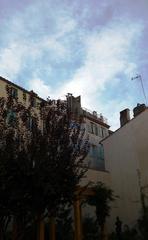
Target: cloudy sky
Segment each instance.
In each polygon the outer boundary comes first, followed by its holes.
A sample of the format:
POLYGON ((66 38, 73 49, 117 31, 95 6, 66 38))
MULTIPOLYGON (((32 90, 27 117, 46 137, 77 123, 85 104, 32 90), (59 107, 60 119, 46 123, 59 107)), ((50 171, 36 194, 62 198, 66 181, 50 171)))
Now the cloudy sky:
POLYGON ((62 98, 69 92, 75 96, 82 95, 82 106, 92 110, 95 110, 107 117, 112 129, 116 129, 119 125, 119 112, 125 108, 132 108, 139 102, 141 103, 145 101, 139 79, 131 81, 131 77, 133 77, 137 74, 141 74, 147 96, 148 84, 147 78, 148 66, 148 50, 147 46, 148 38, 148 0, 41 0, 0 0, 0 75, 30 90, 32 89, 38 93, 41 97, 62 98))

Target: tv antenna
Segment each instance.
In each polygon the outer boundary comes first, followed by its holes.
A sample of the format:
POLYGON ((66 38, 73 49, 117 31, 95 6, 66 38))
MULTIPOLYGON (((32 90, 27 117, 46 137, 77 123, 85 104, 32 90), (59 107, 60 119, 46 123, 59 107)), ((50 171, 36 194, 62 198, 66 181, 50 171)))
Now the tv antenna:
POLYGON ((144 87, 143 82, 141 75, 139 75, 137 74, 136 76, 131 78, 131 80, 139 79, 140 80, 143 93, 145 99, 146 107, 147 105, 147 97, 146 96, 144 87))

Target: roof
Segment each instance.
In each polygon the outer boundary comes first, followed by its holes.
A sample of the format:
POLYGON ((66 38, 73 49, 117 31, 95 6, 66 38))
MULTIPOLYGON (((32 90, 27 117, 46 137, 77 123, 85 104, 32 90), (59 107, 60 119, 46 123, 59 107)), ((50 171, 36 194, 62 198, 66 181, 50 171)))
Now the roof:
POLYGON ((135 118, 136 119, 140 116, 145 112, 148 111, 148 106, 146 109, 141 112, 136 116, 134 117, 124 125, 113 132, 112 131, 111 135, 108 136, 101 140, 100 143, 101 143, 107 139, 113 136, 118 132, 122 130, 123 128, 127 127, 127 125, 131 124, 134 120, 135 122, 135 118))
POLYGON ((109 129, 110 127, 110 125, 108 125, 107 118, 106 118, 101 114, 99 114, 95 111, 91 112, 93 111, 87 109, 83 107, 82 109, 83 111, 83 116, 91 121, 101 125, 109 129))

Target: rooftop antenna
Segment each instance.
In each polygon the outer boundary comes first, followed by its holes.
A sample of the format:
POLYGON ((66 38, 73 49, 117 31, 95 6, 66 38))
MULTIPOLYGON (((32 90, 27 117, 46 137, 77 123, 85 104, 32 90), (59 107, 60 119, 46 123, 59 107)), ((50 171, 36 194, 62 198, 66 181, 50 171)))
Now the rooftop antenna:
POLYGON ((131 78, 131 80, 139 79, 140 80, 143 93, 145 99, 146 107, 147 105, 147 98, 145 92, 143 83, 141 75, 139 75, 137 74, 136 76, 131 78))

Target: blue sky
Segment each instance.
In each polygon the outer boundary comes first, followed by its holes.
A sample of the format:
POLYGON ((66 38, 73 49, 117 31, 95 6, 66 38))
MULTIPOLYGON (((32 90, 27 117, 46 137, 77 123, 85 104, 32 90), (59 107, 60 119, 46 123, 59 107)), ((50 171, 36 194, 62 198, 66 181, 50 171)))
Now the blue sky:
POLYGON ((95 110, 107 117, 112 130, 119 127, 119 112, 125 108, 132 108, 139 102, 145 102, 139 80, 131 81, 131 77, 135 76, 137 73, 142 75, 143 82, 146 94, 148 89, 147 73, 148 65, 148 51, 147 47, 148 37, 148 18, 147 14, 148 4, 148 0, 77 0, 73 1, 69 0, 44 0, 40 1, 36 0, 0 0, 0 75, 30 90, 34 89, 41 97, 62 98, 69 92, 75 94, 73 96, 82 95, 82 106, 92 110, 95 110))

